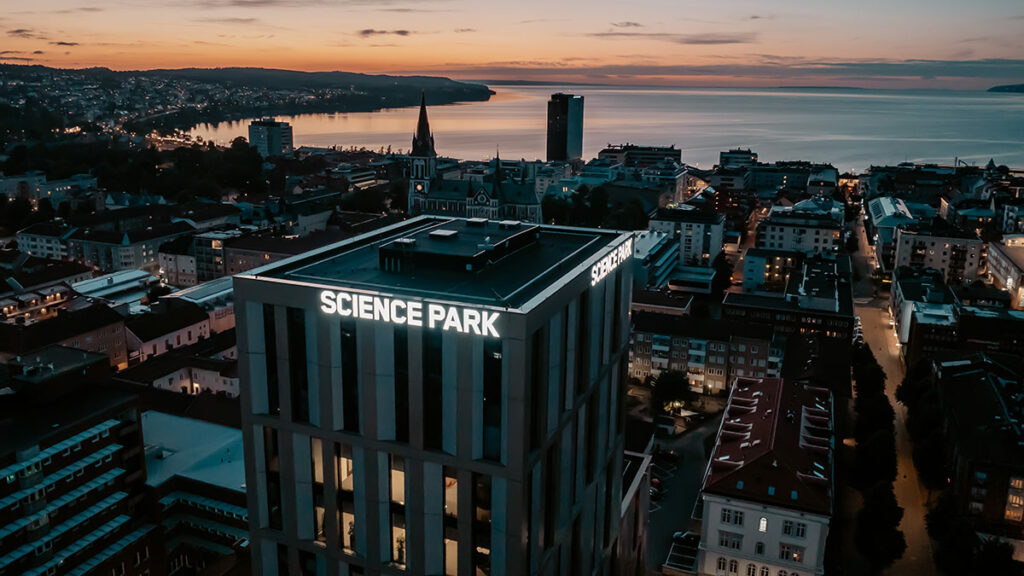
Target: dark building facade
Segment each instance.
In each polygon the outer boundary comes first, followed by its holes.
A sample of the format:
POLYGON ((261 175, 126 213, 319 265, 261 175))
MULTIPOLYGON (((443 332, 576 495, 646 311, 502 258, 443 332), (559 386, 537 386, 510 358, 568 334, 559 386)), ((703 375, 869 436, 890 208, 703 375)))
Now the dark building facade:
POLYGON ((106 355, 57 346, 34 352, 31 361, 17 361, 6 365, 6 387, 13 391, 0 401, 0 576, 59 576, 164 574, 158 539, 160 528, 138 517, 145 475, 142 438, 136 397, 98 387, 109 372, 106 355))
POLYGON ((558 93, 552 95, 548 103, 547 124, 547 161, 567 161, 580 159, 582 155, 584 97, 570 94, 558 93))
POLYGON ((623 492, 623 426, 621 405, 627 358, 632 242, 631 234, 483 220, 420 217, 235 278, 246 476, 254 571, 257 575, 334 574, 608 574, 616 561, 623 492))

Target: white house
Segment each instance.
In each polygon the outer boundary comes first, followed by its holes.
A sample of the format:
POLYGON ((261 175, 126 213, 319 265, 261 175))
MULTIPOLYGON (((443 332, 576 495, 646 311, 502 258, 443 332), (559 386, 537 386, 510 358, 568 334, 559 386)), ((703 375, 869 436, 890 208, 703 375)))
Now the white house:
POLYGON ((824 551, 833 509, 833 426, 831 391, 777 378, 736 378, 702 486, 703 513, 697 563, 697 574, 720 576, 797 576, 820 575, 824 574, 824 551))
POLYGON ((130 363, 142 362, 171 350, 196 343, 210 336, 210 319, 206 311, 200 306, 179 299, 171 305, 164 306, 160 311, 136 315, 126 322, 129 357, 130 363))

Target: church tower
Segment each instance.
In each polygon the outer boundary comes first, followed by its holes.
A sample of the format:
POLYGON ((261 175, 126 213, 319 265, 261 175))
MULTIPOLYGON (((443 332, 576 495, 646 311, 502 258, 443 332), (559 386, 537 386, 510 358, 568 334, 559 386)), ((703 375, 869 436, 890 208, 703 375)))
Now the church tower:
POLYGON ((411 165, 408 214, 413 216, 420 212, 418 204, 429 192, 430 183, 436 176, 436 153, 434 145, 434 139, 429 127, 424 93, 422 97, 417 128, 412 141, 412 149, 410 155, 411 165))

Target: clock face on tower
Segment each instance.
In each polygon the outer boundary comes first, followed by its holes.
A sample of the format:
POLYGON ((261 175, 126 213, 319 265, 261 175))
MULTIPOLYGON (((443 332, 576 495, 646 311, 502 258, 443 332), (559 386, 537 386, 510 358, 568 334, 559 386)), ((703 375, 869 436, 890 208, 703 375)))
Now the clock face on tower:
POLYGON ((487 196, 482 193, 477 196, 477 200, 478 204, 483 204, 487 203, 487 196))
POLYGON ((418 192, 422 192, 423 190, 423 184, 421 183, 417 183, 415 186, 416 191, 418 192))

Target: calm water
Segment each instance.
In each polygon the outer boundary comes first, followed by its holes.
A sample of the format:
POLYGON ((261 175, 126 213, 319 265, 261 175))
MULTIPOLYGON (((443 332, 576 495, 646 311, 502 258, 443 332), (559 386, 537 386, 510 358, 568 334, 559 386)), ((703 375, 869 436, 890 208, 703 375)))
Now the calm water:
MULTIPOLYGON (((834 163, 840 170, 860 170, 872 164, 918 161, 952 163, 955 157, 981 165, 993 157, 997 163, 1024 168, 1024 94, 936 91, 878 91, 831 89, 682 89, 591 87, 577 86, 568 91, 585 96, 584 157, 591 158, 608 143, 674 144, 683 149, 683 161, 709 168, 717 159, 718 151, 734 147, 751 147, 766 161, 801 159, 834 163)), ((545 151, 546 100, 558 87, 500 86, 490 102, 428 107, 438 154, 468 159, 491 159, 498 148, 503 158, 543 158, 545 151)), ((293 124, 296 145, 409 149, 418 110, 407 108, 368 113, 299 115, 281 118, 293 124)), ((247 121, 196 126, 192 134, 223 143, 247 134, 247 121)))

